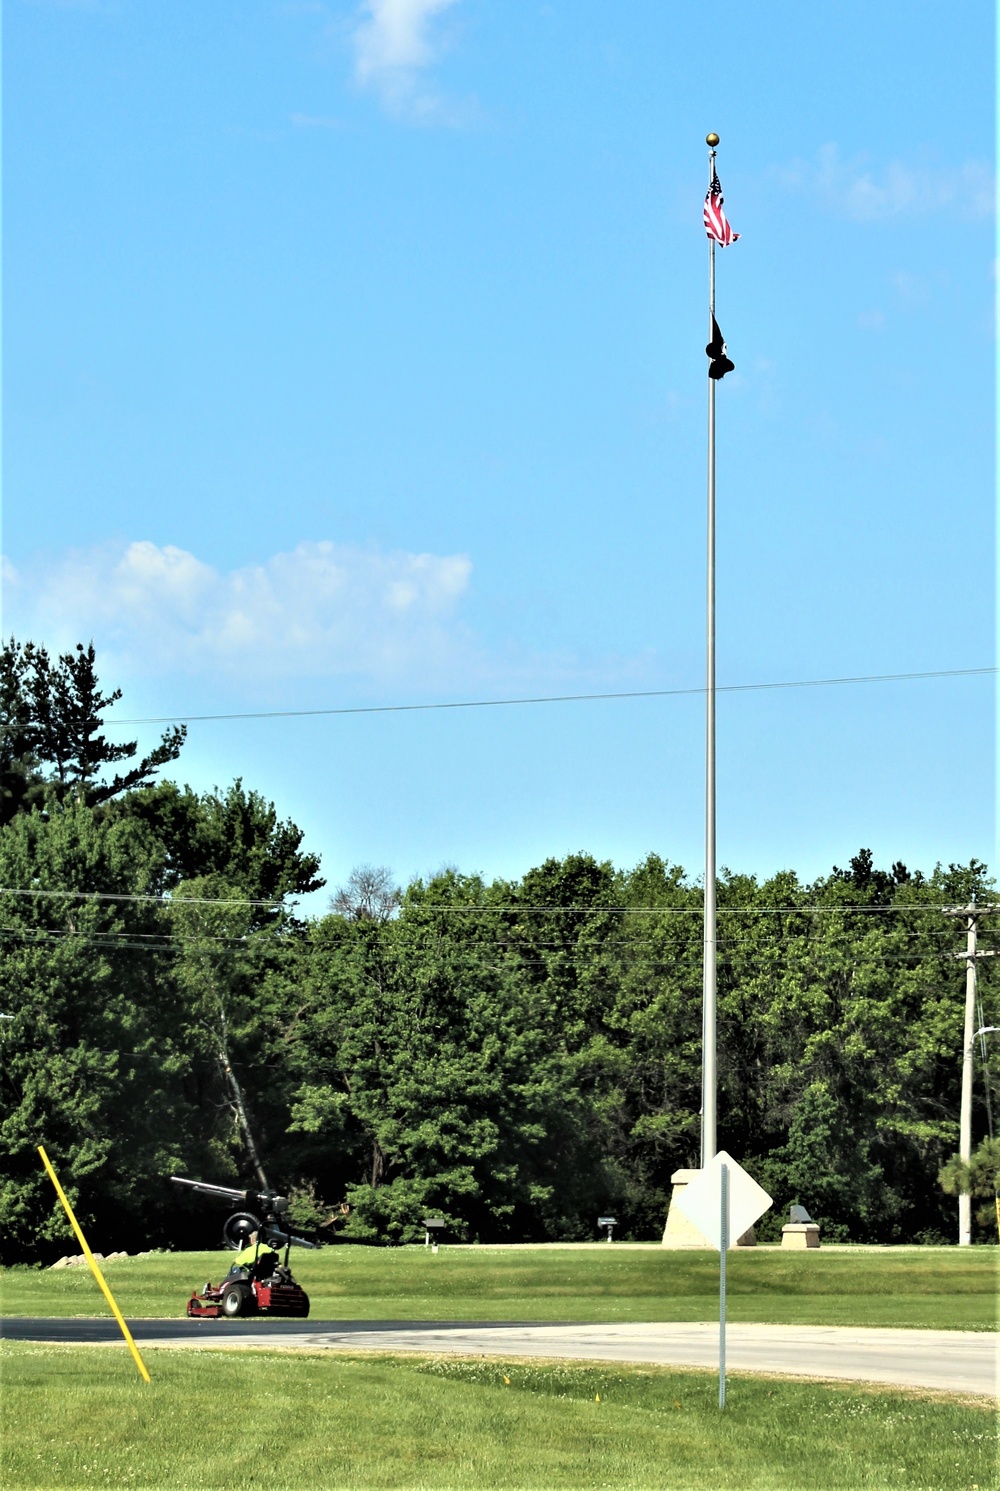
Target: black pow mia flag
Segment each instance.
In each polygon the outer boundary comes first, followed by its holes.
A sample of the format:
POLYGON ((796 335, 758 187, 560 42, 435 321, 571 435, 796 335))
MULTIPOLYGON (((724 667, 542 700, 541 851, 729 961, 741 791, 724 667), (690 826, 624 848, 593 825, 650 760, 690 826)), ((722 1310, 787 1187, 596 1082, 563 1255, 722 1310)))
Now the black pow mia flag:
POLYGON ((725 342, 718 324, 713 314, 712 323, 712 339, 706 347, 706 354, 711 360, 708 372, 710 378, 719 380, 723 378, 726 373, 735 369, 735 364, 729 359, 725 342))

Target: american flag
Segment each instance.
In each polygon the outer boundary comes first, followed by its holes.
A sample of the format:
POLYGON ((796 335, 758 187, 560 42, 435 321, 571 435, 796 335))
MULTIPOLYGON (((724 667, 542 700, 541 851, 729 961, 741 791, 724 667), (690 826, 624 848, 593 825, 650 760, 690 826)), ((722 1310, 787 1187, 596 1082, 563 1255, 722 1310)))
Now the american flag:
POLYGON ((712 181, 705 199, 703 218, 707 236, 722 246, 726 246, 736 241, 741 236, 732 230, 724 211, 720 184, 717 174, 713 173, 712 181))

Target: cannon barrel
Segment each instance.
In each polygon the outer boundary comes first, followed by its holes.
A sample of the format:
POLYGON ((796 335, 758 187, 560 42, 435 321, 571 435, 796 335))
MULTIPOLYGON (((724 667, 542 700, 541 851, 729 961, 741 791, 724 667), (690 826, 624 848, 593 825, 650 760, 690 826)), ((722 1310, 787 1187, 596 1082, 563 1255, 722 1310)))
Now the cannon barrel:
POLYGON ((171 1182, 180 1186, 189 1188, 201 1194, 214 1195, 250 1207, 256 1207, 272 1213, 281 1213, 287 1209, 288 1201, 284 1196, 268 1191, 241 1190, 175 1176, 170 1176, 171 1182))
POLYGON ((285 1245, 291 1243, 303 1248, 314 1250, 319 1250, 322 1245, 286 1232, 275 1226, 265 1224, 263 1232, 266 1241, 273 1244, 285 1245))

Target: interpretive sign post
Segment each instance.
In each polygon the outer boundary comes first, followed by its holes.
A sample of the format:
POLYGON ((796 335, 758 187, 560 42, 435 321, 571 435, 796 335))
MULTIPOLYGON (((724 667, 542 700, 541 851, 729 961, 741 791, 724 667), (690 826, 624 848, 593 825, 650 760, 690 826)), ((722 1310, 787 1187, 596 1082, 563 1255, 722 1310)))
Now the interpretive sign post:
POLYGON ((719 1151, 677 1197, 674 1204, 706 1239, 719 1239, 713 1245, 720 1249, 719 1407, 725 1407, 726 1385, 726 1260, 728 1249, 771 1207, 772 1199, 735 1160, 724 1151, 719 1151))

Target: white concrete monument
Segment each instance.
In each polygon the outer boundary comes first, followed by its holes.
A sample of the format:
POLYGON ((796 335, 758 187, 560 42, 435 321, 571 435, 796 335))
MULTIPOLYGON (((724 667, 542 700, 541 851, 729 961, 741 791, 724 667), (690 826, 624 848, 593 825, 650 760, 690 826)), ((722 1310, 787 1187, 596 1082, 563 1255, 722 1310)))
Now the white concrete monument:
POLYGON ((790 1208, 790 1220, 782 1229, 781 1248, 805 1249, 820 1248, 819 1227, 811 1218, 805 1208, 800 1205, 793 1204, 790 1208))
POLYGON ((718 1250, 720 1246, 720 1178, 722 1166, 726 1165, 728 1180, 727 1247, 736 1247, 739 1240, 772 1205, 772 1198, 726 1151, 721 1151, 685 1185, 677 1205, 690 1225, 707 1241, 703 1244, 718 1250))
MULTIPOLYGON (((686 1215, 681 1201, 689 1185, 703 1173, 698 1169, 679 1169, 671 1175, 672 1196, 661 1245, 669 1249, 710 1249, 718 1246, 717 1240, 711 1240, 700 1232, 686 1215)), ((734 1245, 738 1247, 756 1247, 756 1234, 752 1224, 736 1237, 734 1245)))

